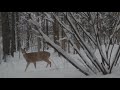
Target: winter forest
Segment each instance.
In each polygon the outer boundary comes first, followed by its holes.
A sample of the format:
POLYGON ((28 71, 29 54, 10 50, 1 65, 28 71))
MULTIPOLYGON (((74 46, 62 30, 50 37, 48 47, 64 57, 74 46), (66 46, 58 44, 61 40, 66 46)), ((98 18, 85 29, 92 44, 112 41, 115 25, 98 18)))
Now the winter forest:
POLYGON ((120 12, 0 12, 0 78, 56 78, 120 78, 120 12))

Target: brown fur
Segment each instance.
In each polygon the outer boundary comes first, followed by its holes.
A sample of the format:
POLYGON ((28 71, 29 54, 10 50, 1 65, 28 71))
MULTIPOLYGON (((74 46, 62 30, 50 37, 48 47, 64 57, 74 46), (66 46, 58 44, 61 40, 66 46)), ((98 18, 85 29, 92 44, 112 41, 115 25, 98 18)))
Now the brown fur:
POLYGON ((25 49, 21 49, 22 52, 25 59, 27 63, 25 71, 26 71, 30 63, 33 63, 36 69, 36 62, 40 61, 44 61, 47 62, 47 66, 46 67, 50 64, 50 68, 51 66, 51 62, 49 61, 50 53, 45 51, 35 52, 30 53, 26 53, 25 49))

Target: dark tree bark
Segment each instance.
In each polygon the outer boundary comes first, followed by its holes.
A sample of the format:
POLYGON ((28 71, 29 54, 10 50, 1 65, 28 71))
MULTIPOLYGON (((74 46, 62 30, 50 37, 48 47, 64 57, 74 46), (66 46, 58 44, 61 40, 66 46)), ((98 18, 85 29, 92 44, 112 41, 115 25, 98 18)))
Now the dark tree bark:
POLYGON ((9 25, 8 12, 1 12, 2 22, 2 31, 3 45, 3 58, 6 63, 6 56, 10 54, 10 37, 11 39, 10 32, 9 25))
MULTIPOLYGON (((49 31, 49 27, 48 23, 49 23, 47 19, 46 22, 46 32, 47 36, 49 36, 49 32, 47 31, 49 31)), ((46 42, 47 51, 49 48, 47 44, 46 42)))
POLYGON ((70 51, 70 44, 68 40, 68 53, 72 53, 70 51))
POLYGON ((53 24, 53 28, 54 38, 54 43, 58 45, 59 45, 59 41, 58 43, 59 37, 59 25, 56 19, 55 20, 53 24))
POLYGON ((58 44, 57 40, 59 40, 59 28, 58 23, 55 18, 54 27, 53 25, 54 33, 54 41, 57 45, 58 44))
POLYGON ((16 47, 15 36, 15 14, 16 13, 12 12, 12 24, 11 37, 11 54, 14 58, 14 52, 16 51, 16 47))
MULTIPOLYGON (((66 51, 66 46, 65 46, 65 42, 66 40, 62 40, 62 49, 66 51)), ((62 38, 64 38, 65 37, 64 31, 62 30, 62 38)), ((63 29, 63 28, 62 28, 63 29)))
POLYGON ((26 49, 28 50, 30 46, 30 32, 31 26, 30 28, 29 24, 27 24, 27 32, 26 45, 26 49))
POLYGON ((17 21, 16 26, 16 32, 17 36, 16 34, 17 42, 17 49, 19 52, 21 45, 20 40, 21 42, 20 37, 20 31, 18 26, 19 18, 19 12, 16 12, 16 23, 17 21))
POLYGON ((40 51, 41 47, 41 40, 38 36, 37 38, 38 46, 38 53, 40 51))

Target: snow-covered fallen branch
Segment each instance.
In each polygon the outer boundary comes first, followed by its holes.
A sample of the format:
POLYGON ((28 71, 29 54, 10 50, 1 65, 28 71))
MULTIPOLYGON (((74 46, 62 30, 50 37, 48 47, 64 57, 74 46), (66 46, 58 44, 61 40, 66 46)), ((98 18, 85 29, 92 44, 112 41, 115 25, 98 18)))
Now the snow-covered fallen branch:
POLYGON ((50 39, 47 35, 45 35, 39 27, 39 24, 37 22, 30 20, 28 21, 31 23, 32 23, 37 26, 38 30, 36 31, 38 31, 40 35, 42 35, 46 42, 57 51, 60 53, 61 53, 62 56, 67 60, 75 67, 84 74, 87 75, 91 74, 87 71, 89 70, 84 67, 80 65, 69 55, 68 54, 68 53, 64 51, 61 47, 57 45, 52 41, 50 39))

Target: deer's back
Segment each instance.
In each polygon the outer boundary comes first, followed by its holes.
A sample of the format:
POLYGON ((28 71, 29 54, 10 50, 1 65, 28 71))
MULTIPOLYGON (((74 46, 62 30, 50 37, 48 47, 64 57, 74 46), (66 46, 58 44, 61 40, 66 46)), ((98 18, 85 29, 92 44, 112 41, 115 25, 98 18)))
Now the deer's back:
POLYGON ((49 56, 50 58, 50 53, 45 51, 40 51, 42 52, 37 52, 27 53, 23 56, 26 58, 26 61, 31 62, 41 61, 44 60, 48 60, 49 56))

